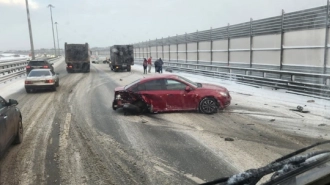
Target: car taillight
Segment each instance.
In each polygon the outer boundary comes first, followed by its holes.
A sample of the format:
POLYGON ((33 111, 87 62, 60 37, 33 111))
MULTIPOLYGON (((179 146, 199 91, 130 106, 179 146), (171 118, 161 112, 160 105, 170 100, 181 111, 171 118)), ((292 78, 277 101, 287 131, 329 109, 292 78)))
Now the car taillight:
POLYGON ((48 66, 43 66, 43 68, 48 68, 48 66))
POLYGON ((27 69, 31 68, 31 66, 26 66, 26 70, 27 69))
POLYGON ((53 83, 55 81, 51 80, 46 80, 45 83, 53 83))
POLYGON ((25 84, 32 84, 32 81, 25 81, 25 84))
POLYGON ((72 68, 72 66, 68 66, 68 68, 72 68))

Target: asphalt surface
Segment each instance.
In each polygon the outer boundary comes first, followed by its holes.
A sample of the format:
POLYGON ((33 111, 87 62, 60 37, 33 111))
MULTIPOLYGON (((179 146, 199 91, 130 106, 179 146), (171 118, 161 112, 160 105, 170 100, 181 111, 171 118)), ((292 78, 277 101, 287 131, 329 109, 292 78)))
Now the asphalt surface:
POLYGON ((60 74, 60 86, 56 92, 44 91, 28 94, 23 89, 9 97, 17 100, 23 116, 24 140, 22 144, 10 147, 0 160, 0 185, 15 184, 196 184, 217 178, 232 175, 241 171, 262 166, 287 153, 312 143, 326 139, 330 130, 329 126, 321 127, 305 123, 311 120, 323 120, 322 115, 311 115, 315 117, 303 117, 293 112, 279 102, 262 108, 253 105, 265 103, 246 94, 232 93, 233 100, 231 106, 225 110, 212 115, 206 115, 195 112, 167 113, 125 116, 121 110, 113 111, 112 106, 115 87, 127 84, 143 76, 143 70, 132 70, 132 72, 112 72, 106 64, 92 64, 90 73, 77 73, 67 74, 63 60, 54 70, 60 74), (225 141, 229 137, 235 141, 225 141), (312 131, 314 134, 304 134, 312 131), (270 121, 273 117, 277 121, 270 121))

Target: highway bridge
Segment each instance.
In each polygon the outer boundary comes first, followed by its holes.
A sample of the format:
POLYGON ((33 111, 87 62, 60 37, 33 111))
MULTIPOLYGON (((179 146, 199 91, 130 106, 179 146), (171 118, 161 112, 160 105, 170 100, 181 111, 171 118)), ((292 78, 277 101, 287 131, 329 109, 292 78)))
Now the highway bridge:
MULTIPOLYGON (((60 77, 60 85, 56 91, 42 91, 26 94, 24 87, 26 60, 0 61, 0 95, 6 99, 17 99, 23 118, 24 140, 22 144, 10 147, 0 159, 0 184, 176 184, 198 184, 222 177, 230 176, 248 169, 261 167, 286 154, 310 144, 330 139, 330 103, 329 99, 330 85, 330 64, 327 56, 329 39, 328 13, 324 16, 317 16, 327 11, 329 7, 325 6, 302 11, 284 14, 279 16, 226 27, 152 40, 134 44, 135 52, 135 64, 130 72, 114 72, 104 63, 91 63, 90 73, 67 73, 63 56, 50 59, 60 77), (193 81, 204 82, 222 85, 228 89, 232 97, 231 106, 212 115, 201 114, 196 111, 132 115, 125 115, 122 110, 113 111, 114 89, 119 86, 124 86, 138 79, 159 74, 153 73, 143 74, 141 59, 151 57, 164 59, 164 69, 171 69, 173 74, 178 74, 193 81), (297 106, 301 106, 308 112, 297 111, 297 106)), ((98 49, 99 56, 108 57, 108 49, 98 49)))

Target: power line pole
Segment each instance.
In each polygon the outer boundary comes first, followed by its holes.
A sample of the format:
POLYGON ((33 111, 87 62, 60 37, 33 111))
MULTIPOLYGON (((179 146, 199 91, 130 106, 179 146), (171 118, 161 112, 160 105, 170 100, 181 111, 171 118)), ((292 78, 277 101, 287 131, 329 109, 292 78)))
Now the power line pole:
POLYGON ((57 24, 59 23, 55 22, 56 28, 57 37, 58 47, 58 55, 60 55, 60 51, 59 42, 58 33, 57 24))
POLYGON ((33 39, 31 25, 29 10, 28 4, 28 0, 26 0, 26 4, 27 16, 29 31, 30 41, 31 52, 32 58, 33 61, 35 58, 34 47, 33 43, 33 39))
POLYGON ((54 32, 53 23, 52 12, 52 8, 56 8, 52 5, 50 4, 46 7, 49 7, 50 8, 51 18, 52 31, 53 35, 54 49, 55 55, 56 57, 56 48, 55 39, 54 32))

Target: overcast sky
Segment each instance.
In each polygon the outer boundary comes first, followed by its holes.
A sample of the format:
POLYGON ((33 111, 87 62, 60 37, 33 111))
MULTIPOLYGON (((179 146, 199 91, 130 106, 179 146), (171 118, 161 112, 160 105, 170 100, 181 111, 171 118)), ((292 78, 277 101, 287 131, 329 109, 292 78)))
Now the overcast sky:
MULTIPOLYGON (((60 45, 63 49, 64 42, 73 43, 83 43, 88 42, 91 47, 103 47, 118 44, 128 44, 158 38, 193 32, 200 30, 225 26, 229 23, 232 24, 249 21, 250 17, 256 20, 273 16, 280 15, 283 8, 286 12, 290 12, 319 6, 326 5, 326 0, 164 0, 160 1, 156 0, 45 0, 29 0, 30 13, 34 43, 36 49, 53 47, 53 41, 49 7, 48 9, 46 5, 51 4, 56 7, 53 10, 53 18, 54 22, 58 22, 58 26, 60 45)), ((0 51, 21 49, 28 50, 30 46, 26 11, 25 6, 25 0, 0 0, 0 51)))

